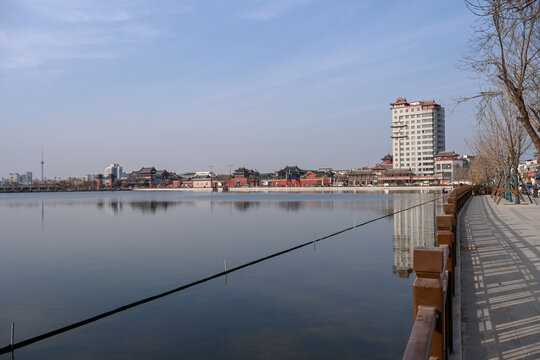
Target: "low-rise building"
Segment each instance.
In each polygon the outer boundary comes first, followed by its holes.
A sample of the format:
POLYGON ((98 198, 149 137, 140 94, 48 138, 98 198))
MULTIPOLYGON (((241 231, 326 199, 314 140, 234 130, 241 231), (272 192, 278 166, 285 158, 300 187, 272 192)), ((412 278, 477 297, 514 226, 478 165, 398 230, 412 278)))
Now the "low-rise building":
POLYGON ((415 175, 410 169, 406 168, 398 168, 396 169, 389 169, 379 176, 378 177, 378 185, 381 186, 386 184, 399 185, 413 184, 413 179, 415 175))
POLYGON ((92 174, 88 174, 83 177, 83 180, 89 182, 96 181, 98 177, 97 176, 97 175, 92 174))
POLYGON ((365 168, 360 169, 355 169, 350 171, 348 175, 348 186, 363 186, 372 185, 376 183, 377 175, 375 171, 371 169, 365 168))
POLYGON ((177 177, 176 175, 165 170, 156 170, 155 167, 144 167, 138 171, 134 171, 128 176, 127 183, 131 185, 142 186, 151 186, 165 185, 169 184, 171 180, 175 180, 177 177))
POLYGON ((534 184, 540 184, 540 166, 535 158, 530 160, 527 160, 523 163, 519 165, 518 170, 524 182, 534 184))
POLYGON ((306 186, 327 186, 332 185, 334 174, 331 172, 327 172, 315 170, 305 170, 301 169, 297 166, 286 166, 286 167, 274 173, 274 178, 270 181, 265 180, 265 184, 269 184, 269 186, 283 186, 287 187, 306 186))
POLYGON ((10 173, 9 176, 8 181, 11 183, 18 183, 19 181, 19 177, 21 176, 17 173, 10 173))
POLYGON ((260 176, 259 172, 252 169, 248 169, 244 167, 242 167, 235 170, 229 183, 229 186, 233 187, 248 186, 259 186, 260 182, 260 176))
POLYGON ((449 185, 458 182, 468 182, 470 166, 470 157, 462 157, 453 151, 444 151, 435 155, 435 174, 438 180, 441 185, 449 185))
POLYGON ((33 178, 32 172, 28 171, 23 174, 15 173, 10 173, 9 176, 9 182, 13 183, 28 184, 32 184, 33 178))
POLYGON ((193 188, 212 188, 213 186, 213 182, 211 177, 209 176, 196 176, 191 179, 192 184, 193 188))

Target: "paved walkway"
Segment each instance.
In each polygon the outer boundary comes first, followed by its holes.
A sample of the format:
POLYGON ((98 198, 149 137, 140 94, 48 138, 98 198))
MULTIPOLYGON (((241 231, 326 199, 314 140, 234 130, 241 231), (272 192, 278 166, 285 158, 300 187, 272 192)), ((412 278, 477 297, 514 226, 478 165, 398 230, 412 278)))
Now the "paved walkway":
POLYGON ((463 359, 540 359, 540 206, 530 205, 495 205, 489 196, 473 196, 465 209, 465 213, 460 222, 461 245, 462 339, 462 351, 463 359))

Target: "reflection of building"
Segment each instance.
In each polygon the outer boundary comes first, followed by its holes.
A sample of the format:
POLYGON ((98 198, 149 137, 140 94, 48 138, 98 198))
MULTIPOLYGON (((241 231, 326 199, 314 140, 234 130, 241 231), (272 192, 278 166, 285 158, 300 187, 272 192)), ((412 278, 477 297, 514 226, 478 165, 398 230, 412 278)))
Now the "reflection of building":
POLYGON ((112 215, 116 215, 120 213, 122 211, 123 207, 123 203, 122 201, 114 200, 109 201, 107 204, 106 210, 112 215))
MULTIPOLYGON (((401 277, 408 277, 412 271, 413 251, 416 246, 435 246, 435 217, 436 213, 435 202, 398 213, 394 215, 394 260, 393 271, 401 277)), ((402 196, 396 195, 394 198, 394 212, 416 205, 421 201, 417 196, 402 196)))

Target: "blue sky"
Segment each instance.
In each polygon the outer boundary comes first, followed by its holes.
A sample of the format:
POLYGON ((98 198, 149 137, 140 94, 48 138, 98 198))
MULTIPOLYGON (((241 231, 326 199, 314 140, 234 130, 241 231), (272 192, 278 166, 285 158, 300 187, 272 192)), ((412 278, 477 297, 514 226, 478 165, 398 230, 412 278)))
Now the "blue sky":
POLYGON ((447 148, 462 154, 469 153, 464 140, 475 123, 472 104, 455 106, 455 98, 476 93, 479 83, 457 67, 460 56, 466 52, 474 18, 461 1, 260 0, 188 0, 166 1, 142 0, 0 0, 0 176, 29 170, 38 175, 41 148, 45 153, 45 175, 51 178, 100 173, 110 163, 120 163, 128 171, 151 165, 171 171, 205 171, 213 164, 218 172, 228 173, 229 167, 245 166, 267 172, 293 164, 305 168, 331 167, 348 169, 374 164, 391 149, 389 103, 402 96, 410 101, 434 99, 446 107, 447 148))

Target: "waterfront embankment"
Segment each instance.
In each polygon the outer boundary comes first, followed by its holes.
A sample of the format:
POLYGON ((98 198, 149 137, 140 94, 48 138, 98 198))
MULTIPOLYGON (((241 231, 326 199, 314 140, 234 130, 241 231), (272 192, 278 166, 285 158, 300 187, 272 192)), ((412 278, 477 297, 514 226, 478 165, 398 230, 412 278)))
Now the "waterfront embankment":
MULTIPOLYGON (((375 186, 371 187, 344 187, 330 186, 328 187, 233 187, 228 189, 228 192, 240 193, 261 192, 317 192, 321 193, 328 192, 367 192, 396 191, 437 191, 442 192, 443 186, 404 186, 400 187, 396 186, 388 187, 379 187, 375 186)), ((135 188, 134 191, 165 191, 188 192, 212 192, 212 188, 135 188)), ((220 193, 223 190, 219 189, 220 193)), ((443 187, 446 189, 449 187, 443 187)))
POLYGON ((460 224, 462 236, 461 241, 461 319, 462 351, 463 359, 540 359, 540 206, 532 204, 528 205, 495 204, 489 196, 473 196, 470 201, 460 224))

